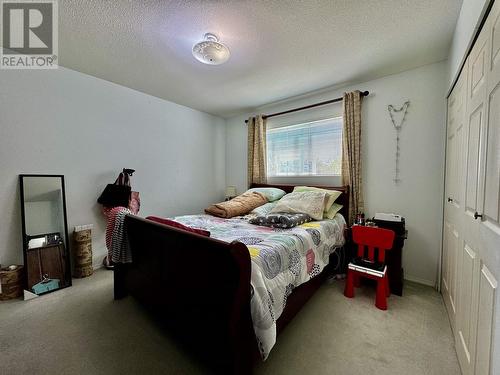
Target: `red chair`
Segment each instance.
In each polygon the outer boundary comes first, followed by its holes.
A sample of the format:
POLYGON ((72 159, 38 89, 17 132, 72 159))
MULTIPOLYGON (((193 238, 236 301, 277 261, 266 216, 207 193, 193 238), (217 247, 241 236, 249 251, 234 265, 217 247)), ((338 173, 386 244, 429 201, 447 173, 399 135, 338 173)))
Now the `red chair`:
POLYGON ((377 281, 376 307, 382 310, 387 310, 387 303, 386 298, 390 296, 389 284, 387 274, 387 268, 385 264, 385 252, 392 248, 395 235, 394 231, 380 228, 354 225, 352 228, 352 238, 354 243, 358 245, 358 249, 357 258, 348 264, 347 278, 344 295, 349 298, 354 298, 354 287, 360 287, 360 278, 369 278, 377 281), (376 250, 379 254, 376 256, 376 250))

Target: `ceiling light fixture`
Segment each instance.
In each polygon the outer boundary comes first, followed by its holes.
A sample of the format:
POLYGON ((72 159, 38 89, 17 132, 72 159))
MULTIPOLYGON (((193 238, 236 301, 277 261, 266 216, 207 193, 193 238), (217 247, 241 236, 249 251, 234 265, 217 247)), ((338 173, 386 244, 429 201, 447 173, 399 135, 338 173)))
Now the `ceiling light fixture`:
POLYGON ((219 65, 225 62, 229 59, 230 55, 230 51, 224 44, 220 43, 218 37, 211 33, 206 33, 204 36, 204 41, 198 43, 193 46, 192 53, 195 58, 199 61, 206 64, 213 65, 219 65))

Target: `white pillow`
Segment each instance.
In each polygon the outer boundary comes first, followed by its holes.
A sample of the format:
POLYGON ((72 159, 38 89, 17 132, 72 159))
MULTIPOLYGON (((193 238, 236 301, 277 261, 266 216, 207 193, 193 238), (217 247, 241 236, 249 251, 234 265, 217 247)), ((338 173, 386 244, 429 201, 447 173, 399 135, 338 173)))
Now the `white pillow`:
POLYGON ((333 203, 333 204, 326 214, 325 212, 324 215, 324 219, 333 219, 338 212, 343 208, 343 205, 337 204, 338 203, 333 203))
POLYGON ((316 191, 325 192, 327 196, 327 198, 325 202, 324 212, 325 216, 331 208, 336 199, 342 194, 342 192, 335 190, 331 190, 314 187, 304 186, 298 186, 294 187, 293 192, 312 191, 316 191))
POLYGON ((303 213, 308 215, 315 220, 322 220, 325 202, 326 194, 325 192, 308 191, 302 192, 294 192, 287 194, 277 202, 276 206, 271 211, 271 213, 277 213, 281 212, 292 213, 303 213))
POLYGON ((278 200, 283 197, 286 193, 286 192, 281 189, 277 188, 269 187, 265 187, 261 188, 252 188, 246 191, 249 192, 258 192, 265 196, 267 198, 268 202, 273 202, 278 200))
POLYGON ((250 213, 250 214, 254 214, 260 216, 265 216, 270 213, 272 209, 276 206, 277 202, 269 202, 252 210, 250 213))

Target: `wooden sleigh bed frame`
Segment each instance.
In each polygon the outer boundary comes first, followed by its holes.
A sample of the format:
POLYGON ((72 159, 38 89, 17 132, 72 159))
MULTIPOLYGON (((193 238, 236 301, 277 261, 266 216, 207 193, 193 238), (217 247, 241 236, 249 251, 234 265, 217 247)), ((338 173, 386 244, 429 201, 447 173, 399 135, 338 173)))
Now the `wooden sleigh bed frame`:
MULTIPOLYGON (((121 299, 128 295, 133 296, 149 310, 160 318, 174 336, 220 373, 250 374, 254 364, 260 357, 251 317, 250 303, 251 297, 251 259, 246 245, 236 241, 228 243, 133 216, 129 216, 124 220, 134 263, 116 265, 114 273, 114 299, 121 299)), ((328 265, 321 274, 296 288, 288 298, 286 306, 277 323, 277 334, 286 326, 320 286, 328 275, 329 269, 328 265)), ((342 213, 347 219, 349 187, 326 187, 322 188, 340 190, 343 194, 335 201, 343 206, 342 213)), ((276 187, 290 193, 295 185, 279 185, 253 184, 252 187, 276 187)))

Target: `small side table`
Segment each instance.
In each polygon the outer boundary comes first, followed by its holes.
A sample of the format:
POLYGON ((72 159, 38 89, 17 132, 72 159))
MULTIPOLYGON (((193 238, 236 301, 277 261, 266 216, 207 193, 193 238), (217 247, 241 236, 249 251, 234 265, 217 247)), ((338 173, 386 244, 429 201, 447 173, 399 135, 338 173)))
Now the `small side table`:
POLYGON ((404 242, 407 238, 408 232, 406 229, 403 234, 396 234, 393 245, 392 249, 386 252, 386 263, 388 272, 389 282, 391 293, 396 294, 394 295, 402 296, 403 291, 404 279, 404 270, 402 266, 402 257, 404 242))

